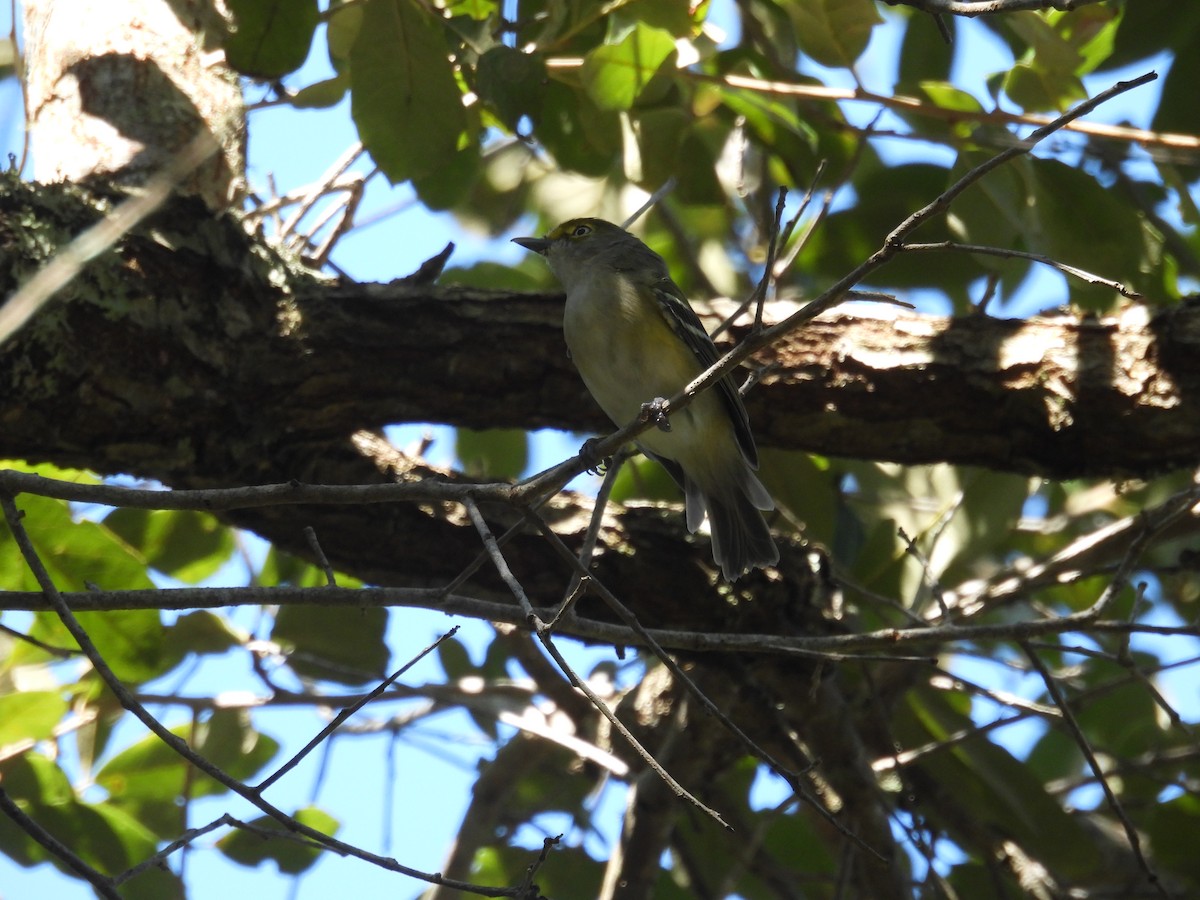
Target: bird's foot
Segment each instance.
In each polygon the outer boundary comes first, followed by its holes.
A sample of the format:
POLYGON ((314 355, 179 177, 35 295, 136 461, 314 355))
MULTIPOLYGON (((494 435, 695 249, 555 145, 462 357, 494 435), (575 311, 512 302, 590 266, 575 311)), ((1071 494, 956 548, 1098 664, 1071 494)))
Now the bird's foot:
POLYGON ((590 474, 603 476, 611 462, 611 457, 601 456, 597 450, 601 440, 597 438, 588 438, 581 446, 579 454, 588 464, 586 471, 590 474))
POLYGON ((640 420, 652 422, 660 431, 671 432, 671 427, 668 417, 670 406, 668 399, 657 397, 646 403, 642 404, 640 412, 640 420))

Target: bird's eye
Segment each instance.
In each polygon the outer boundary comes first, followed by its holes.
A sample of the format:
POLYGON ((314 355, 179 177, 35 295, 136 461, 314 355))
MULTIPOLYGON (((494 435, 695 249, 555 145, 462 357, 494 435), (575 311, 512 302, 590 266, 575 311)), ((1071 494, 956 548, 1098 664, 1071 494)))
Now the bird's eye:
POLYGON ((590 225, 584 224, 577 225, 572 231, 571 235, 576 238, 585 236, 591 233, 593 229, 590 225))

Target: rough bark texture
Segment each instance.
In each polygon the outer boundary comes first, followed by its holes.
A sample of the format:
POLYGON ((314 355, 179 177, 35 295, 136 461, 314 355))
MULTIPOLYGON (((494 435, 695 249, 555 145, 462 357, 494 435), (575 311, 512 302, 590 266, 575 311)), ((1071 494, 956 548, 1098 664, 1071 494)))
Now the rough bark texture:
MULTIPOLYGON (((357 429, 428 420, 472 427, 554 427, 586 432, 610 429, 569 364, 561 337, 560 298, 408 284, 366 285, 324 282, 279 258, 229 218, 210 219, 200 206, 179 201, 95 263, 0 355, 0 388, 21 402, 6 409, 0 454, 179 481, 225 484, 310 475, 290 459, 295 447, 345 439, 357 429)), ((905 463, 952 462, 1059 478, 1149 475, 1200 459, 1200 307, 1189 304, 1152 316, 1136 307, 1113 319, 1037 318, 1028 321, 900 315, 885 320, 844 314, 821 317, 758 359, 771 367, 747 400, 757 439, 766 446, 905 463)), ((7 293, 64 241, 98 216, 97 200, 72 187, 36 189, 9 179, 0 192, 0 285, 7 293)))

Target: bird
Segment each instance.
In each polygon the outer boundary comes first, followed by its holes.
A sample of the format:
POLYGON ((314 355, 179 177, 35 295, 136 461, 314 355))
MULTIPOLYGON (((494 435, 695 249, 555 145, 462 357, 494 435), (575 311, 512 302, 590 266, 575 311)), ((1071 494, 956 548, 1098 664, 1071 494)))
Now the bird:
MULTIPOLYGON (((719 352, 661 256, 620 226, 598 218, 575 218, 556 226, 544 237, 514 237, 516 244, 543 256, 565 291, 564 335, 571 358, 593 398, 618 428, 647 413, 658 415, 664 399, 673 396, 719 359, 719 352)), ((635 440, 640 450, 663 466, 685 494, 687 529, 694 534, 708 515, 713 557, 729 583, 751 570, 777 564, 779 552, 762 512, 775 509, 771 496, 756 475, 758 454, 742 398, 730 374, 635 440)))

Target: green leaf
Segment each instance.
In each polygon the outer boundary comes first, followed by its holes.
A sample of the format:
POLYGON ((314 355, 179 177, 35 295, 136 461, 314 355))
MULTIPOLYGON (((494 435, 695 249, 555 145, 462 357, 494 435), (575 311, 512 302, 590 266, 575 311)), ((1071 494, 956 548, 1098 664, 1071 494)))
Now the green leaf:
MULTIPOLYGON (((668 107, 634 111, 630 117, 632 133, 636 140, 636 149, 639 162, 640 176, 636 181, 649 188, 660 186, 670 177, 679 173, 680 165, 686 157, 680 152, 682 141, 692 117, 679 107, 668 107)), ((706 163, 711 169, 712 159, 711 155, 706 163)))
POLYGON ((307 605, 284 606, 276 615, 271 638, 292 649, 288 664, 300 676, 354 685, 382 678, 386 675, 389 652, 383 637, 386 630, 388 611, 382 608, 327 607, 307 605))
POLYGON ((1144 827, 1150 838, 1150 843, 1156 864, 1187 880, 1192 886, 1190 893, 1197 894, 1200 890, 1200 856, 1195 851, 1195 839, 1200 830, 1200 799, 1193 795, 1185 794, 1170 801, 1159 804, 1150 810, 1144 822, 1139 823, 1139 827, 1144 827))
POLYGON ((235 548, 231 529, 209 514, 185 510, 174 511, 121 508, 104 518, 104 525, 141 553, 148 565, 161 572, 186 583, 196 584, 210 577, 229 559, 235 548))
POLYGON ((350 87, 350 78, 343 73, 332 77, 306 86, 295 93, 291 99, 291 105, 298 109, 324 109, 332 107, 339 103, 343 99, 350 87))
MULTIPOLYGON (((107 612, 80 612, 75 618, 102 657, 119 679, 131 685, 144 682, 164 673, 174 664, 165 650, 164 631, 157 610, 128 610, 107 612)), ((54 646, 70 648, 75 646, 73 639, 56 614, 39 611, 29 632, 36 639, 54 646)), ((19 646, 13 652, 14 664, 24 663, 27 652, 31 657, 34 651, 25 651, 19 646)))
MULTIPOLYGON (((1147 248, 1141 220, 1137 213, 1113 191, 1101 185, 1088 173, 1055 160, 1029 158, 1028 163, 1033 177, 1032 220, 1024 235, 1028 248, 1070 265, 1077 266, 1102 277, 1128 283, 1153 264, 1144 256, 1147 248)), ((1089 309, 1106 309, 1118 299, 1114 290, 1071 279, 1070 288, 1072 301, 1089 309)))
POLYGON ((220 654, 231 648, 241 646, 249 637, 235 628, 225 618, 207 610, 197 610, 179 617, 174 623, 166 629, 165 642, 169 654, 177 654, 180 659, 187 653, 202 654, 220 654))
POLYGON ((587 94, 580 90, 575 90, 553 79, 546 87, 543 104, 535 121, 534 135, 554 158, 560 168, 598 177, 608 173, 616 160, 621 144, 621 134, 617 114, 596 107, 587 94))
POLYGON ((1104 71, 1122 67, 1158 54, 1164 50, 1175 51, 1175 59, 1194 50, 1195 39, 1200 33, 1200 4, 1167 2, 1128 2, 1120 5, 1121 17, 1114 42, 1113 51, 1100 68, 1104 71))
MULTIPOLYGON (((711 116, 691 121, 684 133, 674 162, 678 181, 677 196, 682 203, 700 206, 718 206, 726 202, 727 195, 718 178, 716 168, 731 130, 728 124, 718 117, 711 116)), ((665 180, 666 173, 661 160, 651 160, 645 171, 656 179, 650 183, 656 187, 665 180)))
POLYGON ((1076 101, 1086 98, 1087 94, 1078 76, 1088 68, 1077 43, 1085 43, 1082 37, 1074 41, 1055 27, 1050 19, 1033 12, 1015 14, 1004 21, 1029 49, 1018 63, 1003 78, 1003 88, 1006 94, 1026 111, 1062 111, 1076 101))
POLYGON ((622 502, 627 499, 639 499, 662 500, 677 502, 681 501, 681 493, 679 488, 660 464, 643 456, 638 456, 626 462, 618 474, 611 493, 611 499, 615 502, 622 502))
MULTIPOLYGON (((1041 851, 1040 862, 1071 877, 1086 877, 1099 863, 1098 849, 1086 830, 1061 807, 1029 770, 1006 750, 982 738, 956 743, 926 756, 917 766, 944 795, 955 798, 956 806, 973 812, 978 825, 1009 836, 1021 846, 1036 847, 1041 851)), ((906 694, 906 707, 895 716, 892 732, 905 748, 921 747, 976 728, 968 715, 953 708, 950 697, 923 686, 906 694)), ((933 806, 926 809, 933 821, 940 820, 933 806)))
MULTIPOLYGON (((229 859, 248 867, 255 867, 268 860, 274 861, 282 873, 296 875, 311 867, 323 851, 321 847, 298 835, 293 836, 280 821, 262 815, 248 823, 255 828, 254 832, 236 829, 217 842, 217 846, 229 859), (260 832, 278 832, 280 837, 265 836, 260 832)), ((333 817, 316 807, 307 807, 296 811, 293 816, 298 822, 329 835, 336 834, 339 824, 333 817)))
POLYGON ((454 16, 464 15, 478 21, 485 21, 498 11, 498 3, 494 0, 449 0, 445 5, 446 9, 454 16))
POLYGON ((456 456, 465 472, 474 477, 504 480, 516 480, 528 465, 528 433, 521 429, 492 429, 481 431, 461 427, 456 429, 455 448, 456 456))
MULTIPOLYGON (((0 780, 9 796, 23 811, 60 839, 70 844, 79 831, 74 825, 75 796, 68 779, 56 763, 37 752, 27 752, 0 762, 0 780)), ((0 815, 0 852, 21 865, 30 866, 54 857, 6 815, 0 815)))
POLYGON ((1122 19, 1123 10, 1115 6, 1095 4, 1078 8, 1070 12, 1052 12, 1047 16, 1067 41, 1077 52, 1080 62, 1074 72, 1078 75, 1084 75, 1094 71, 1110 58, 1114 48, 1117 32, 1122 19))
MULTIPOLYGON (((698 5, 693 3, 682 3, 677 0, 636 0, 622 5, 616 5, 611 19, 615 27, 623 28, 637 22, 665 30, 676 37, 686 37, 696 29, 703 18, 696 19, 689 12, 689 8, 698 5)), ((697 17, 703 15, 697 10, 697 17)))
POLYGON ((229 0, 228 7, 234 21, 234 29, 225 42, 226 61, 242 74, 267 80, 279 78, 299 68, 307 58, 315 29, 319 21, 318 0, 229 0))
MULTIPOLYGON (((1197 128, 1196 105, 1196 86, 1200 81, 1200 52, 1178 53, 1171 63, 1171 67, 1163 82, 1159 105, 1151 126, 1155 131, 1171 131, 1194 135, 1197 128)), ((1200 37, 1200 28, 1196 32, 1200 37)))
POLYGON ((1088 94, 1081 81, 1076 77, 1028 63, 1021 63, 1014 66, 1004 78, 1003 89, 1008 96, 1026 112, 1063 111, 1073 103, 1086 98, 1088 94))
MULTIPOLYGON (((926 82, 949 82, 951 75, 956 45, 954 40, 946 41, 933 18, 925 15, 909 15, 900 52, 897 88, 900 92, 913 93, 926 82)), ((943 18, 952 35, 957 31, 957 17, 949 16, 943 18)))
POLYGON ((35 741, 50 738, 54 728, 67 712, 67 704, 59 693, 51 691, 26 691, 0 697, 0 748, 21 741, 35 741))
POLYGON ((848 68, 856 61, 868 44, 874 26, 883 22, 872 0, 790 0, 785 7, 792 20, 801 51, 822 65, 835 68, 848 68))
POLYGON ((328 53, 331 65, 338 74, 344 76, 348 75, 351 55, 363 22, 363 4, 356 3, 337 7, 329 14, 326 30, 328 53))
POLYGON ((258 575, 258 582, 263 586, 280 586, 313 587, 327 584, 327 579, 321 569, 302 559, 272 547, 258 575))
POLYGON ((580 74, 586 91, 599 108, 607 110, 629 110, 663 63, 675 52, 674 40, 668 31, 638 23, 616 43, 602 45, 587 55, 580 74))
POLYGON ((185 885, 178 875, 165 867, 152 866, 131 879, 123 883, 120 889, 122 900, 181 900, 187 896, 185 885))
POLYGON ((940 108, 969 113, 978 113, 983 112, 982 104, 970 93, 959 88, 950 83, 942 81, 920 81, 919 88, 940 108))
POLYGON ((88 804, 76 803, 73 808, 77 831, 75 838, 68 845, 83 858, 101 871, 113 875, 121 873, 152 855, 156 850, 157 841, 153 833, 131 815, 109 803, 88 804))
POLYGON ((363 23, 351 50, 352 114, 362 140, 375 162, 393 183, 429 175, 443 168, 468 139, 468 119, 449 59, 449 52, 440 22, 434 21, 415 0, 367 0, 363 9, 363 23))
POLYGON ((449 638, 439 644, 436 651, 440 663, 448 681, 456 681, 477 671, 465 647, 458 638, 449 638))
POLYGON ((467 143, 446 160, 443 166, 430 174, 412 178, 413 188, 425 206, 432 210, 446 210, 458 206, 469 197, 481 170, 481 155, 477 143, 467 143))
MULTIPOLYGON (((1016 247, 1019 238, 1029 228, 1027 220, 1032 177, 1026 160, 1020 159, 996 169, 969 187, 953 201, 947 220, 950 231, 957 240, 967 243, 997 247, 1016 247)), ((963 151, 948 176, 952 182, 992 155, 979 151, 963 151)), ((983 259, 981 265, 994 266, 999 264, 983 259)))
MULTIPOLYGON (((113 800, 122 802, 151 801, 173 804, 186 787, 193 797, 223 793, 228 789, 206 776, 189 770, 192 766, 155 735, 150 734, 116 755, 96 774, 95 783, 107 790, 113 800)), ((171 733, 188 741, 195 751, 236 779, 245 780, 259 772, 279 750, 277 741, 253 729, 248 712, 222 708, 195 726, 181 725, 171 728, 171 733)))
MULTIPOLYGON (((545 279, 540 279, 521 269, 492 262, 482 261, 465 268, 453 267, 445 269, 438 281, 441 286, 458 285, 496 290, 525 291, 536 291, 545 288, 545 279)), ((539 260, 545 270, 544 263, 539 260)))
MULTIPOLYGON (((92 522, 75 522, 67 502, 23 494, 18 500, 18 506, 25 514, 22 523, 46 569, 60 590, 78 590, 90 583, 106 588, 146 588, 154 587, 145 570, 145 563, 105 527, 92 522)), ((30 575, 5 523, 0 523, 0 556, 8 557, 0 566, 0 573, 12 576, 23 589, 36 589, 36 583, 30 575)))
POLYGON ((765 447, 760 449, 760 476, 777 503, 805 525, 805 535, 812 540, 831 546, 834 537, 835 503, 836 498, 828 472, 819 468, 809 454, 798 451, 785 451, 765 447))
MULTIPOLYGON (((744 117, 745 125, 753 140, 760 143, 771 159, 785 163, 788 172, 775 175, 785 184, 802 184, 810 180, 818 162, 818 153, 822 154, 835 149, 820 146, 820 134, 799 115, 796 105, 791 99, 764 95, 758 92, 721 88, 719 92, 723 104, 732 115, 744 117)), ((839 152, 829 152, 831 158, 841 157, 839 152)))
POLYGON ((524 53, 503 44, 490 49, 480 58, 476 68, 476 91, 480 98, 510 130, 515 130, 520 119, 526 115, 531 115, 540 109, 547 81, 546 67, 541 54, 524 53))

